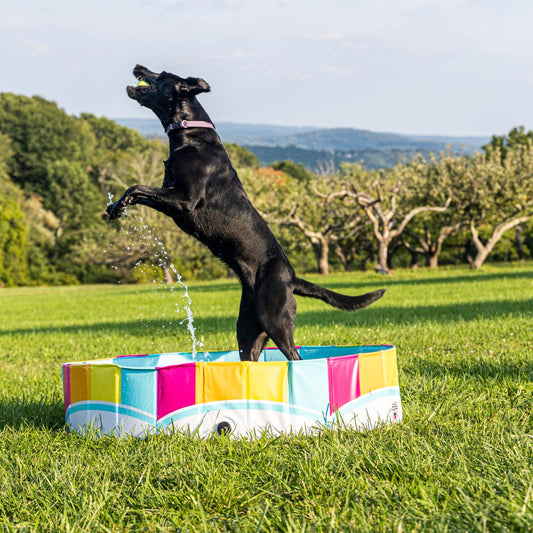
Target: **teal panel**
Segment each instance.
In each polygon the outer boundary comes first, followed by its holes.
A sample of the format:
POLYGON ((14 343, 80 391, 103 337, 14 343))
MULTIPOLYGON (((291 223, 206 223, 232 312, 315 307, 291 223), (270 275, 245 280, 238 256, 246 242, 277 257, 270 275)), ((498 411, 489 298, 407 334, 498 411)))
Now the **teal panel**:
POLYGON ((263 350, 258 360, 262 362, 279 361, 287 361, 287 359, 283 353, 277 348, 270 348, 263 350))
POLYGON ((334 346, 302 346, 299 351, 302 359, 307 360, 321 359, 335 356, 337 348, 334 346))
POLYGON ((159 354, 155 354, 153 355, 141 355, 121 356, 113 359, 112 363, 124 368, 151 368, 155 369, 158 364, 159 360, 159 354))
POLYGON ((328 371, 327 359, 319 359, 312 361, 289 361, 289 403, 301 407, 311 409, 316 412, 323 413, 327 416, 329 400, 329 394, 328 371))
POLYGON ((121 372, 121 404, 129 406, 151 414, 156 417, 157 380, 157 371, 150 369, 129 369, 123 368, 121 372))
POLYGON ((206 356, 204 353, 198 354, 197 361, 218 362, 239 362, 240 360, 239 351, 235 350, 229 351, 208 352, 206 356))

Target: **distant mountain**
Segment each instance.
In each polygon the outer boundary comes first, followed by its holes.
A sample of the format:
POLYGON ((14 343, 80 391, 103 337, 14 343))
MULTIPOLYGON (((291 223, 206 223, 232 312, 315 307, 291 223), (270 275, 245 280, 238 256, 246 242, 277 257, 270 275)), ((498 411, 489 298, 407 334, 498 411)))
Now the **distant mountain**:
MULTIPOLYGON (((479 150, 482 145, 490 141, 490 137, 470 137, 423 135, 407 135, 348 128, 325 128, 233 123, 229 122, 216 123, 217 131, 224 142, 234 142, 239 144, 271 146, 294 146, 316 150, 347 150, 380 149, 420 149, 439 150, 445 148, 447 144, 457 148, 464 146, 469 150, 479 150)), ((161 125, 157 119, 118 118, 114 120, 120 125, 134 129, 147 136, 165 136, 161 125)))
POLYGON ((216 124, 216 128, 222 140, 228 143, 235 143, 243 145, 248 144, 258 145, 262 144, 269 145, 277 145, 276 139, 305 133, 314 131, 317 128, 307 127, 301 127, 266 125, 241 124, 236 123, 222 122, 216 124))
POLYGON ((411 138, 415 140, 421 138, 428 141, 436 141, 434 142, 463 146, 461 145, 480 147, 491 141, 491 137, 482 137, 470 136, 456 137, 450 136, 422 135, 410 135, 411 138))
MULTIPOLYGON (((362 161, 364 166, 369 169, 390 167, 401 161, 410 160, 417 152, 426 155, 430 152, 438 152, 450 149, 454 152, 470 154, 480 150, 482 146, 490 141, 490 137, 468 137, 425 135, 406 135, 349 128, 326 128, 285 126, 221 122, 216 124, 216 128, 222 140, 227 143, 235 143, 245 146, 258 157, 262 165, 267 165, 280 160, 289 159, 299 163, 314 171, 335 167, 342 161, 358 162, 362 161)), ((121 125, 134 129, 148 137, 166 137, 158 119, 144 119, 122 118, 115 121, 121 125)))
POLYGON ((159 120, 155 119, 119 118, 117 119, 113 119, 116 123, 124 127, 136 130, 144 136, 149 137, 164 137, 164 131, 159 120))
POLYGON ((325 173, 337 168, 341 162, 360 163, 365 169, 370 170, 385 168, 389 168, 401 162, 410 161, 415 155, 420 154, 426 158, 429 154, 429 150, 399 149, 375 149, 353 150, 344 151, 340 150, 329 151, 306 149, 294 146, 283 147, 272 146, 245 145, 245 147, 255 154, 259 160, 261 166, 268 166, 278 161, 289 160, 299 163, 314 172, 325 173))
MULTIPOLYGON (((226 122, 216 123, 216 128, 223 141, 228 143, 247 144, 256 144, 275 145, 275 139, 279 137, 285 137, 313 131, 317 128, 309 127, 300 127, 286 126, 245 124, 226 122)), ((160 122, 156 119, 119 118, 114 120, 119 124, 138 131, 143 135, 150 137, 164 137, 165 135, 160 122)))
POLYGON ((334 128, 330 129, 322 129, 283 136, 279 136, 264 144, 282 146, 296 146, 304 148, 319 150, 361 150, 372 149, 423 150, 437 151, 444 150, 449 145, 453 151, 463 150, 468 153, 473 153, 490 140, 489 138, 430 136, 419 135, 415 136, 377 132, 347 128, 334 128))

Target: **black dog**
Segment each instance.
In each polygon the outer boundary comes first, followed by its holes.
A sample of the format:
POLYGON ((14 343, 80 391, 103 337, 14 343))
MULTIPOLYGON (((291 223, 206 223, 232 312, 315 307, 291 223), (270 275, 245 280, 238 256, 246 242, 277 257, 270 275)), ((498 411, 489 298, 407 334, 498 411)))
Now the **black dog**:
POLYGON ((133 72, 140 84, 126 88, 128 96, 155 112, 169 136, 170 154, 165 166, 163 185, 159 188, 137 185, 128 189, 119 200, 108 207, 107 211, 110 219, 118 219, 127 205, 140 204, 153 208, 171 217, 182 230, 196 238, 235 271, 242 283, 242 294, 237 325, 237 337, 241 360, 257 361, 269 337, 273 340, 286 357, 291 360, 300 359, 293 340, 296 306, 295 295, 318 298, 335 307, 347 310, 355 310, 368 306, 383 295, 384 290, 378 290, 360 296, 352 297, 336 293, 297 277, 282 248, 247 196, 227 153, 206 112, 196 99, 197 94, 210 91, 209 85, 201 78, 184 78, 165 72, 158 74, 138 65, 133 72))

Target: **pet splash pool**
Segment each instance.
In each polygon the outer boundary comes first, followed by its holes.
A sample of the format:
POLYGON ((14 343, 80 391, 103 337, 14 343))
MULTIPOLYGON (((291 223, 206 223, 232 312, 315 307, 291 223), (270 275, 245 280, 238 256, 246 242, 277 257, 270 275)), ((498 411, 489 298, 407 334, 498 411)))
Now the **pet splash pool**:
POLYGON ((402 415, 395 347, 390 345, 348 347, 299 347, 301 361, 287 361, 279 349, 264 349, 258 362, 240 362, 238 350, 205 354, 197 353, 195 360, 190 353, 183 352, 127 356, 63 364, 62 369, 66 422, 73 430, 82 432, 92 427, 102 434, 143 436, 152 433, 179 430, 204 437, 213 432, 243 436, 267 430, 273 433, 310 433, 326 426, 342 425, 359 429, 370 429, 379 424, 401 421, 402 415))

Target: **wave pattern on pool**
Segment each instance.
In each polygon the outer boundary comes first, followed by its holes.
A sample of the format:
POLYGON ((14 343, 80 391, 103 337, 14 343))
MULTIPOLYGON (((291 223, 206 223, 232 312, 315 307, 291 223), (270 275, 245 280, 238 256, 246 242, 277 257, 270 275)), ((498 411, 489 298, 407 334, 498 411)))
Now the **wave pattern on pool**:
POLYGON ((240 362, 238 350, 196 355, 196 360, 187 352, 121 356, 113 358, 63 364, 62 368, 66 421, 73 430, 82 432, 92 428, 102 434, 143 436, 151 433, 174 430, 205 436, 213 432, 227 432, 237 436, 249 435, 267 430, 273 433, 310 433, 325 427, 342 425, 359 429, 370 429, 380 424, 402 421, 402 414, 395 347, 391 345, 299 347, 302 361, 287 361, 278 349, 265 349, 258 362, 240 362))

